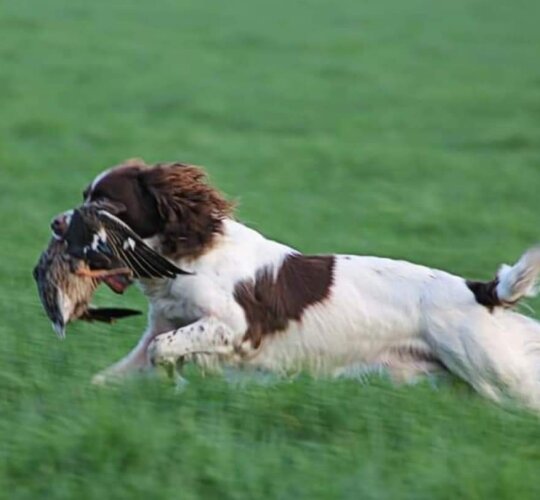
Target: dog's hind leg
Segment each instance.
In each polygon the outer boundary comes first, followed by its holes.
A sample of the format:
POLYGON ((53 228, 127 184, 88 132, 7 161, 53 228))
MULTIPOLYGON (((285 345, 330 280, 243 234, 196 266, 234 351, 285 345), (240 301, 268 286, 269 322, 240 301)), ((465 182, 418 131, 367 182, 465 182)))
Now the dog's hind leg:
POLYGON ((434 353, 447 369, 466 381, 481 394, 500 403, 508 396, 533 409, 540 410, 540 324, 532 319, 505 309, 495 309, 492 314, 482 306, 475 304, 464 308, 439 310, 435 314, 431 314, 426 322, 425 336, 434 353))
POLYGON ((420 324, 421 334, 439 361, 450 371, 466 381, 481 394, 498 402, 509 396, 532 408, 540 410, 540 322, 514 312, 509 308, 522 298, 536 294, 540 265, 540 249, 534 248, 525 253, 514 266, 503 266, 494 281, 489 283, 472 283, 456 277, 434 281, 424 292, 420 298, 422 317, 420 324))
POLYGON ((391 381, 397 384, 414 384, 428 377, 446 372, 440 364, 427 362, 413 363, 379 363, 367 364, 363 363, 353 364, 338 368, 332 374, 333 378, 344 379, 354 379, 362 381, 367 379, 372 375, 388 376, 391 381))
POLYGON ((372 374, 389 376, 392 381, 398 384, 408 384, 415 383, 428 376, 445 372, 445 368, 432 353, 430 348, 423 342, 416 341, 403 342, 385 350, 370 363, 356 363, 338 368, 332 375, 337 378, 364 379, 372 374))

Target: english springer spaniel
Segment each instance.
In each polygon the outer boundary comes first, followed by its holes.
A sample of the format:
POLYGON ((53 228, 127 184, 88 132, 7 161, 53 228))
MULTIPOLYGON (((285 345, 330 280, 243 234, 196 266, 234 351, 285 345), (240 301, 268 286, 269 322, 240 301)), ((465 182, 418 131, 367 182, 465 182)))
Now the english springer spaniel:
POLYGON ((304 255, 288 246, 269 239, 234 219, 232 205, 207 180, 201 168, 179 163, 148 166, 138 159, 110 169, 97 176, 84 192, 84 204, 98 206, 117 216, 153 247, 189 274, 170 279, 140 279, 140 286, 150 303, 148 328, 135 348, 123 359, 94 378, 99 383, 154 364, 173 367, 184 361, 248 367, 286 374, 304 370, 324 376, 352 376, 384 368, 395 380, 406 381, 436 370, 448 370, 469 383, 482 395, 499 402, 506 394, 533 408, 540 409, 540 323, 510 309, 520 298, 534 294, 540 269, 540 249, 528 250, 514 266, 502 266, 493 282, 472 282, 446 272, 398 260, 356 255, 304 255))

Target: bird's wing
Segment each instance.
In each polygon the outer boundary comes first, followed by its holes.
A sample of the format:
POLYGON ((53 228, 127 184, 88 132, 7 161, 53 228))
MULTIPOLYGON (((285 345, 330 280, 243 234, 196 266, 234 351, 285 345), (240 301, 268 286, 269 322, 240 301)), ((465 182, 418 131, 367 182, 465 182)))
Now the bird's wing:
POLYGON ((150 247, 126 224, 116 217, 103 210, 99 210, 97 215, 104 231, 98 231, 98 238, 99 242, 95 240, 97 244, 94 250, 103 251, 103 245, 109 248, 112 253, 121 259, 133 271, 135 278, 172 278, 179 274, 190 274, 175 265, 150 247))
POLYGON ((89 307, 79 319, 90 322, 94 321, 112 323, 118 319, 134 316, 141 315, 142 311, 124 308, 101 308, 89 307))

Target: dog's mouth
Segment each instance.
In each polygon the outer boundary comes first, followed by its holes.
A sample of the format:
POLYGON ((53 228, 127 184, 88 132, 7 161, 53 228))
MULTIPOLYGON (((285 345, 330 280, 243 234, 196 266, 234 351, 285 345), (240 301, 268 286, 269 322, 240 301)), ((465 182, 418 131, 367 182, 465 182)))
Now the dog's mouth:
POLYGON ((100 279, 113 291, 118 294, 123 294, 126 289, 133 283, 132 277, 125 273, 119 273, 119 274, 108 276, 100 279))
POLYGON ((104 283, 114 292, 121 295, 133 282, 133 273, 128 267, 121 267, 113 269, 92 269, 85 263, 81 261, 75 271, 75 275, 85 278, 89 278, 104 283))

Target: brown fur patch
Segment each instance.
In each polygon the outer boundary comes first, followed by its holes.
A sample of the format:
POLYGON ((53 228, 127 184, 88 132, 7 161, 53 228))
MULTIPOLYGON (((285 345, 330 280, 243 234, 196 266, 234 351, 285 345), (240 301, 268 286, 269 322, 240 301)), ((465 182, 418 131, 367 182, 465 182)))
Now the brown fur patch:
POLYGON ((221 193, 207 183, 206 173, 200 167, 178 163, 171 164, 160 164, 142 173, 142 182, 155 199, 162 224, 159 235, 162 246, 162 252, 173 258, 188 257, 196 257, 205 252, 211 245, 216 235, 222 233, 222 220, 231 215, 233 210, 233 204, 225 199, 221 193))
POLYGON ((157 205, 151 194, 141 181, 141 175, 150 168, 141 160, 130 160, 114 168, 99 180, 95 186, 91 185, 87 187, 83 194, 84 202, 94 204, 114 214, 126 223, 142 238, 147 238, 155 235, 159 230, 161 221, 157 209, 157 205))
POLYGON ((222 220, 233 213, 233 204, 226 200, 219 191, 208 185, 205 172, 200 167, 179 163, 160 164, 150 167, 141 160, 131 160, 113 169, 98 182, 96 186, 87 188, 84 195, 86 201, 103 206, 129 225, 138 235, 144 238, 158 236, 161 244, 161 252, 172 258, 189 257, 197 257, 206 251, 211 245, 216 235, 222 233, 222 220))
POLYGON ((299 254, 294 254, 286 257, 275 277, 273 269, 266 267, 258 271, 254 280, 244 281, 237 284, 234 291, 235 299, 245 311, 248 324, 245 340, 250 340, 255 348, 259 346, 264 336, 277 332, 286 330, 291 320, 300 321, 304 310, 310 306, 323 301, 328 297, 333 283, 335 260, 335 256, 306 256, 299 254))
POLYGON ((488 282, 472 281, 465 281, 468 287, 474 295, 477 302, 486 307, 492 312, 495 307, 504 306, 497 294, 496 288, 499 282, 496 278, 493 280, 488 282))

